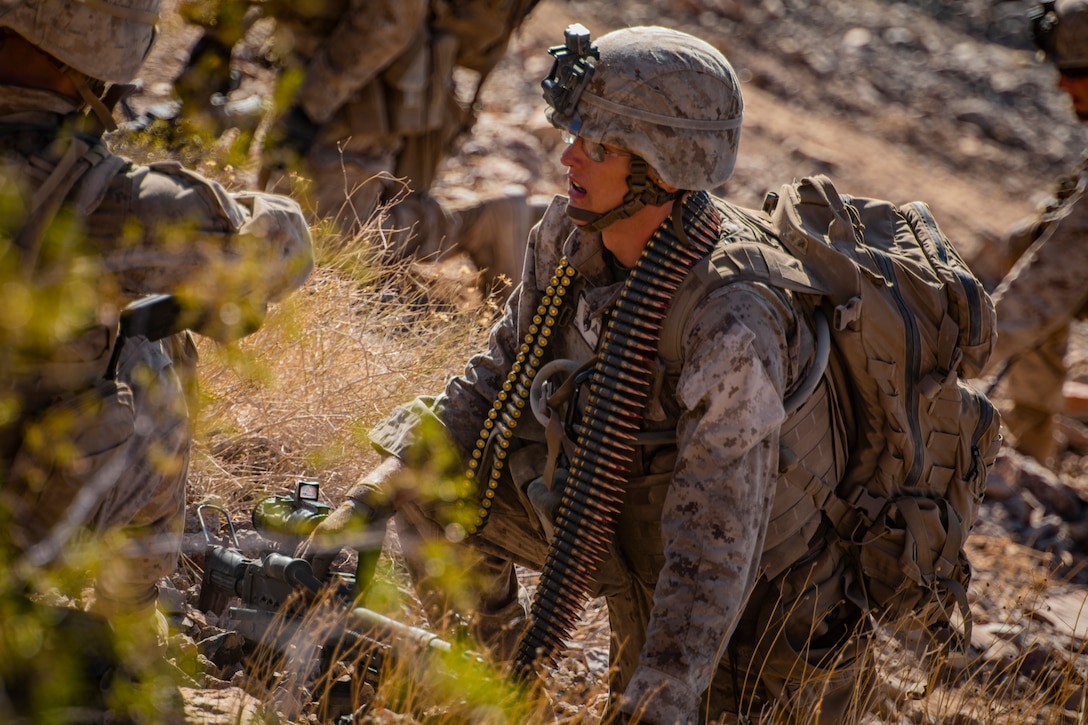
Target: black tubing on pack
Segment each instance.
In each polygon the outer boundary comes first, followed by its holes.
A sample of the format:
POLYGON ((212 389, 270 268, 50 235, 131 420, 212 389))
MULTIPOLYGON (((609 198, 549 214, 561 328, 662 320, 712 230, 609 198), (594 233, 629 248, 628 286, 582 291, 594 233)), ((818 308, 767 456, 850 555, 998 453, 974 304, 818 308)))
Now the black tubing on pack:
POLYGON ((528 624, 520 640, 513 666, 514 676, 528 681, 540 666, 554 666, 565 640, 575 626, 613 541, 643 413, 655 373, 658 343, 662 324, 674 294, 693 266, 717 244, 720 225, 719 213, 706 192, 687 193, 676 209, 681 210, 683 234, 678 234, 672 215, 657 229, 631 273, 605 330, 589 388, 590 404, 578 429, 575 450, 555 522, 556 528, 530 610, 528 624), (623 372, 622 385, 616 372, 623 372))

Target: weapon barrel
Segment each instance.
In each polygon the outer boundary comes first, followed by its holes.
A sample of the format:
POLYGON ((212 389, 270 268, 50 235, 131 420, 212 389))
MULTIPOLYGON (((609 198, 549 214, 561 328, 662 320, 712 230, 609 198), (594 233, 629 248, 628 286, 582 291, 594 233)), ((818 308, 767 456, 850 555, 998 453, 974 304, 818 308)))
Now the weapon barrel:
POLYGON ((373 638, 396 645, 403 643, 420 650, 432 650, 443 653, 452 652, 452 645, 426 629, 407 625, 363 607, 357 607, 352 610, 351 615, 354 624, 373 638))

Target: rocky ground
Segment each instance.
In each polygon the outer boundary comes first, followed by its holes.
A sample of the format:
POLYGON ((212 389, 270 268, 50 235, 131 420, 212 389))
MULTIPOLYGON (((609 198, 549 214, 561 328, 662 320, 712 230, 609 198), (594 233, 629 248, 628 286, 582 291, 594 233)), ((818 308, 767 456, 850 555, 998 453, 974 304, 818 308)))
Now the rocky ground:
MULTIPOLYGON (((516 184, 532 194, 550 195, 562 190, 563 174, 556 161, 559 138, 543 119, 538 83, 550 66, 545 47, 560 42, 565 25, 579 21, 598 34, 622 25, 661 24, 688 30, 716 44, 730 58, 742 80, 746 103, 745 127, 736 174, 718 193, 753 207, 780 184, 813 173, 828 173, 843 191, 904 201, 921 198, 930 204, 942 226, 989 286, 995 284, 1005 267, 999 237, 1009 225, 1031 212, 1055 177, 1074 168, 1088 138, 1056 86, 1054 70, 1034 59, 1025 14, 1031 3, 1020 0, 911 1, 853 0, 664 0, 617 3, 600 0, 543 0, 511 45, 507 59, 486 83, 478 126, 444 170, 439 190, 453 200, 516 184)), ((976 575, 970 601, 976 624, 969 658, 960 663, 958 673, 987 671, 999 692, 1028 691, 1061 675, 1074 685, 1069 698, 1052 698, 1028 713, 985 712, 976 699, 947 722, 1085 722, 1084 679, 1088 671, 1088 616, 1085 599, 1088 594, 1088 435, 1082 423, 1071 416, 1062 422, 1068 445, 1048 468, 1005 452, 990 475, 989 491, 970 549, 976 575)), ((167 82, 194 35, 176 23, 150 59, 144 94, 133 101, 137 108, 163 100, 170 90, 167 82)), ((564 671, 573 680, 602 671, 602 617, 598 603, 590 611, 564 671)), ((249 74, 235 100, 243 101, 267 82, 268 72, 255 55, 241 59, 249 74)), ((939 722, 921 699, 884 714, 888 722, 939 722)), ((1079 327, 1071 357, 1077 379, 1088 382, 1088 342, 1079 327)), ((890 681, 900 698, 915 685, 890 681)), ((193 721, 212 721, 207 712, 193 721)))

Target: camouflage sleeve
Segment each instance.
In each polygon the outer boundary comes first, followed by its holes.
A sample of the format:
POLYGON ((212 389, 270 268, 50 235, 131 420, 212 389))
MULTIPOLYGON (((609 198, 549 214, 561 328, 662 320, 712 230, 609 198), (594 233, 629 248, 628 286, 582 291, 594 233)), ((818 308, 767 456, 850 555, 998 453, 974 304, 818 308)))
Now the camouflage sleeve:
POLYGON ((772 295, 749 285, 734 285, 714 292, 692 315, 685 331, 684 361, 676 394, 683 410, 678 427, 679 458, 661 517, 665 560, 654 594, 653 606, 639 664, 624 693, 622 710, 633 713, 641 709, 647 722, 658 723, 698 721, 700 693, 709 685, 757 575, 777 471, 779 428, 784 419, 782 400, 788 379, 796 374, 798 336, 794 314, 772 295))
POLYGON ((1088 287, 1083 283, 1088 271, 1088 257, 1084 253, 1083 245, 1088 241, 1088 199, 1082 189, 1069 200, 1044 233, 1019 260, 995 291, 993 296, 998 318, 998 338, 985 372, 990 372, 1014 356, 1032 349, 1077 317, 1088 302, 1088 287))
POLYGON ((463 456, 472 449, 489 409, 494 401, 513 359, 517 339, 516 322, 517 298, 520 294, 516 291, 508 303, 502 318, 491 330, 488 352, 471 357, 462 375, 452 378, 441 396, 421 396, 396 408, 369 432, 370 441, 381 454, 406 458, 408 450, 417 442, 419 430, 426 419, 441 424, 449 437, 463 456))
POLYGON ((215 336, 252 311, 258 324, 268 302, 276 301, 303 284, 313 267, 312 238, 298 203, 286 197, 252 192, 230 194, 220 185, 171 162, 130 167, 114 177, 88 220, 88 234, 102 252, 105 271, 115 279, 120 294, 131 296, 170 292, 208 312, 216 319, 197 331, 215 336))
POLYGON ((409 48, 414 41, 426 42, 426 35, 422 33, 427 19, 428 2, 423 0, 352 0, 351 6, 307 66, 305 81, 298 90, 296 99, 311 120, 319 124, 327 122, 352 94, 369 83, 409 48))

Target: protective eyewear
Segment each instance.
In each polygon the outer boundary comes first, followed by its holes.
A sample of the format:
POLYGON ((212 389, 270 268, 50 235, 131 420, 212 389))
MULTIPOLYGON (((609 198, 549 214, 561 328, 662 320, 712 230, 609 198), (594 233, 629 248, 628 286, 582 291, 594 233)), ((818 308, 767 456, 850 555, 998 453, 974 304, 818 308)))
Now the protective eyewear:
POLYGON ((596 162, 603 162, 607 156, 620 157, 630 157, 633 155, 626 152, 610 149, 603 144, 580 137, 566 130, 561 130, 561 136, 564 142, 569 145, 574 144, 577 140, 581 139, 583 150, 587 157, 596 162))

